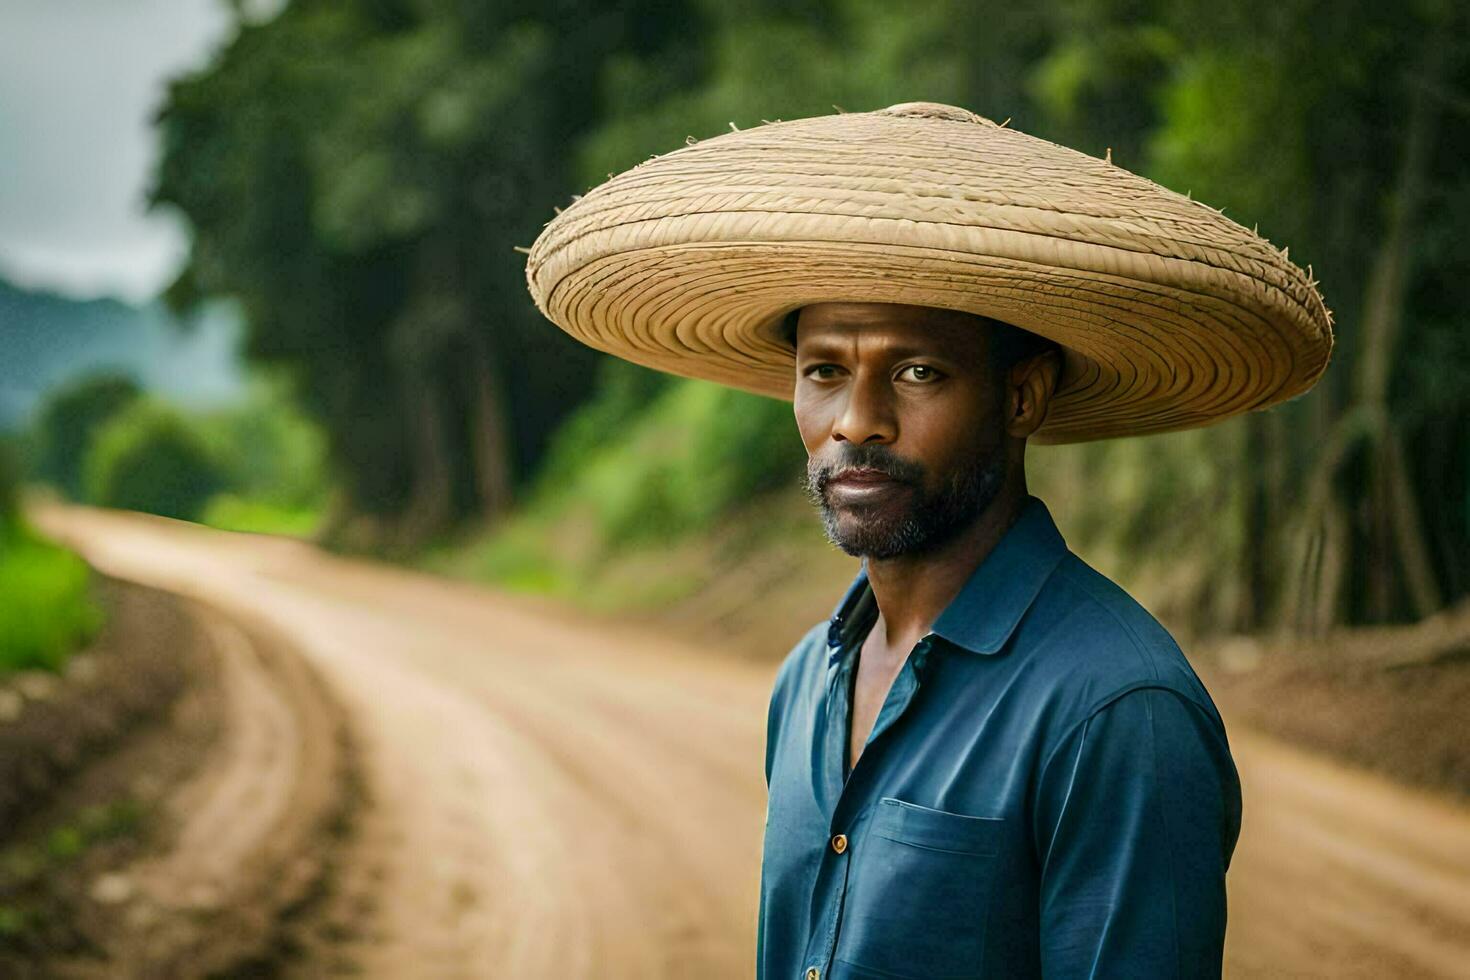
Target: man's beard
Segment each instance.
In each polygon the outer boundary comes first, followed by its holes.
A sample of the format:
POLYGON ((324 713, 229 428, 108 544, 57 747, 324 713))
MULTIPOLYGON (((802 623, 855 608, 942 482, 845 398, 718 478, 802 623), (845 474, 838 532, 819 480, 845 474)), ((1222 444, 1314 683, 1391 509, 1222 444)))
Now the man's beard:
POLYGON ((925 491, 927 471, 920 463, 900 457, 882 445, 849 446, 838 460, 819 463, 809 458, 805 489, 810 500, 819 508, 828 539, 848 555, 880 560, 928 553, 942 546, 968 527, 989 507, 1001 489, 1005 474, 1004 446, 999 444, 977 452, 971 464, 955 470, 937 491, 925 491), (899 514, 885 513, 893 507, 883 502, 835 507, 826 498, 827 483, 836 472, 854 467, 871 468, 882 472, 910 488, 909 501, 899 514))

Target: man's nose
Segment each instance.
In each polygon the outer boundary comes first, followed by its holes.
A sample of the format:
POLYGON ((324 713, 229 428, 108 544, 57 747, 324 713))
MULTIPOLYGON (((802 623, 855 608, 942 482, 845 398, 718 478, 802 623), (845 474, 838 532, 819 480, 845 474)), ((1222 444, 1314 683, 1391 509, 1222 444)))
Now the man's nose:
POLYGON ((863 372, 855 376, 834 426, 832 436, 836 441, 845 441, 860 445, 870 442, 889 443, 897 437, 897 421, 894 413, 891 395, 883 377, 872 372, 863 372))

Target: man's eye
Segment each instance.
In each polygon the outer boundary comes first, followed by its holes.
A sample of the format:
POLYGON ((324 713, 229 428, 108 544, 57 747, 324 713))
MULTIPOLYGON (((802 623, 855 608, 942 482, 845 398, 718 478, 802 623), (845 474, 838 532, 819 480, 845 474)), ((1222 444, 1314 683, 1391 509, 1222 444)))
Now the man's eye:
POLYGON ((826 363, 810 366, 805 373, 807 376, 825 380, 835 377, 838 370, 837 365, 826 363))
POLYGON ((940 377, 940 373, 935 369, 927 365, 911 365, 901 370, 899 377, 903 378, 906 374, 909 380, 921 382, 933 381, 940 377))

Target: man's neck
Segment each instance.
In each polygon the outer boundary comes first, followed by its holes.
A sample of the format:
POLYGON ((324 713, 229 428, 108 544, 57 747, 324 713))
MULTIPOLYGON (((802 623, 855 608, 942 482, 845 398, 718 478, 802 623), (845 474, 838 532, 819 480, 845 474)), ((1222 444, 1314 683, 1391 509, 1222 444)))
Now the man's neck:
POLYGON ((867 574, 880 614, 873 628, 873 638, 883 641, 886 650, 902 656, 928 632, 939 616, 1018 517, 1028 494, 1023 483, 1011 481, 1007 484, 975 522, 939 550, 916 556, 904 556, 867 562, 867 574))

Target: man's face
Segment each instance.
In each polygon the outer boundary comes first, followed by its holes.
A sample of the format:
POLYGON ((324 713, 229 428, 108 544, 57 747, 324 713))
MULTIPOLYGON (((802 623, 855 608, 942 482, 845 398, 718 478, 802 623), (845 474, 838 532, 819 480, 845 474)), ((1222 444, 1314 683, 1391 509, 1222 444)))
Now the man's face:
POLYGON ((808 456, 807 492, 821 511, 829 539, 848 554, 879 559, 929 552, 972 524, 996 496, 1006 476, 1005 398, 989 356, 985 326, 964 314, 924 307, 866 303, 823 303, 802 308, 797 324, 795 415, 808 456))

